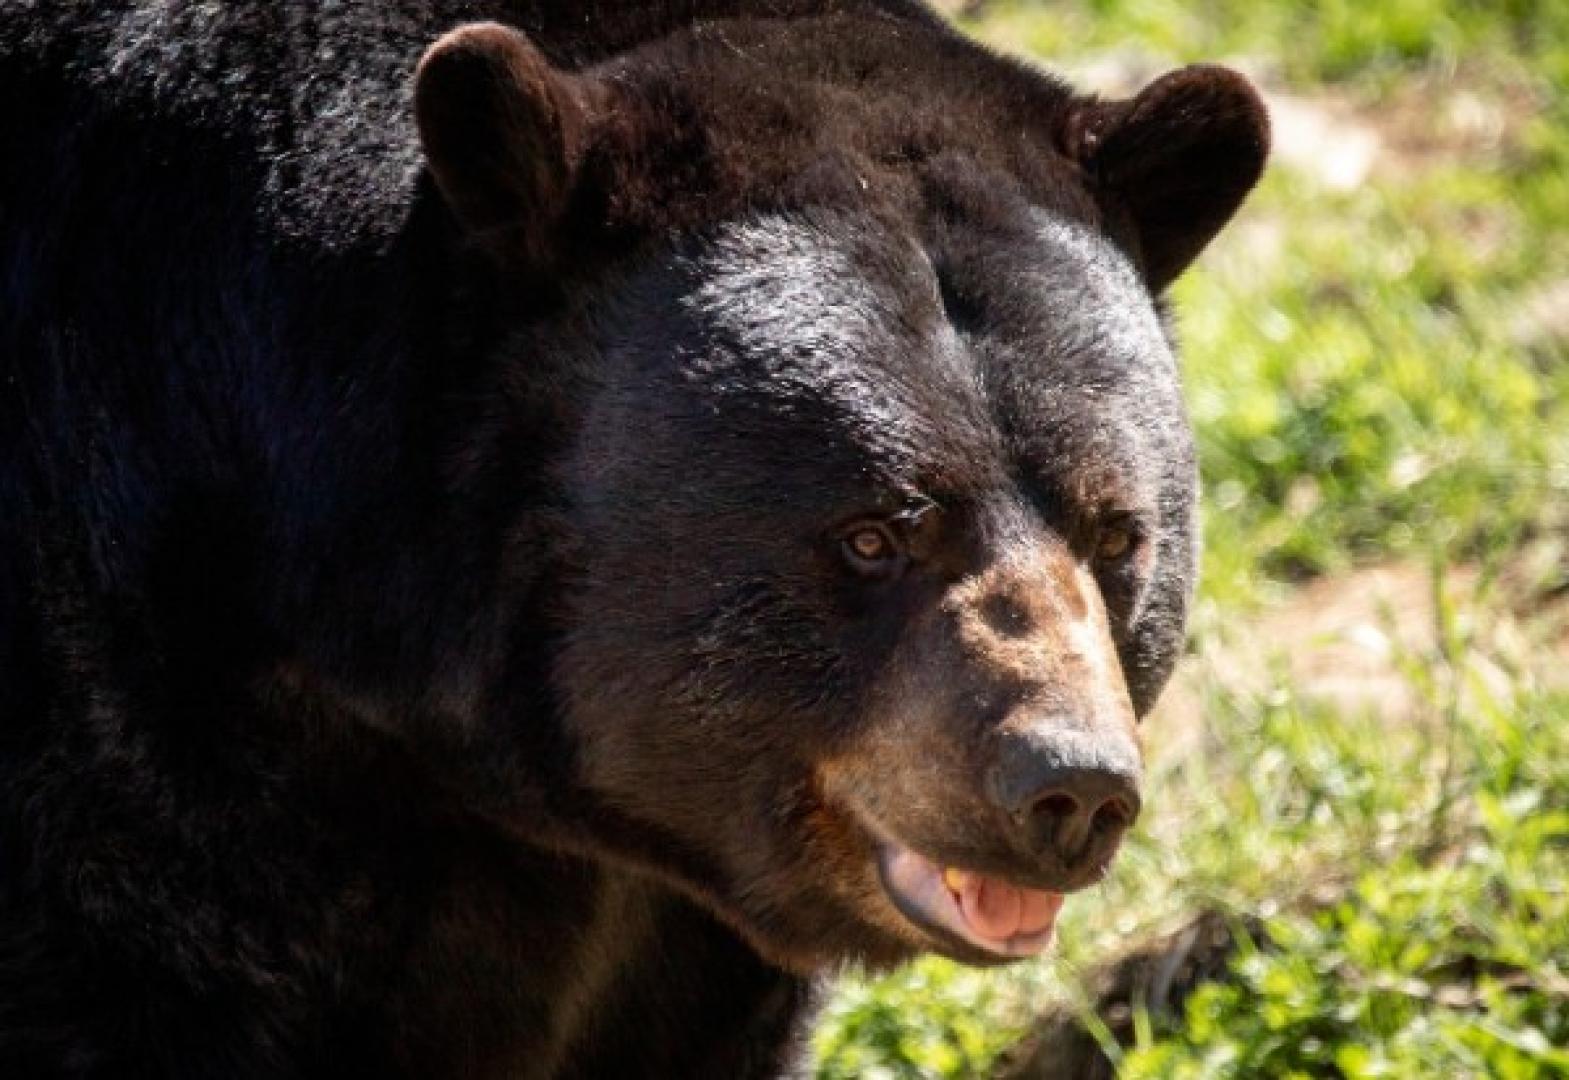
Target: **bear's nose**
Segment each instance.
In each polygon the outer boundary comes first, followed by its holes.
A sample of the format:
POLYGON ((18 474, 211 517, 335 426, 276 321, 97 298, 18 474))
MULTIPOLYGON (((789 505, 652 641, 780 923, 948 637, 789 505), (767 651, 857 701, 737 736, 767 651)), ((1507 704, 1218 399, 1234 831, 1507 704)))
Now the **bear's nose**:
POLYGON ((1129 736, 1064 731, 1053 733, 1010 734, 1003 737, 986 783, 987 796, 1004 813, 1016 841, 1033 854, 1054 857, 1069 872, 1106 862, 1139 813, 1141 768, 1138 749, 1129 736))

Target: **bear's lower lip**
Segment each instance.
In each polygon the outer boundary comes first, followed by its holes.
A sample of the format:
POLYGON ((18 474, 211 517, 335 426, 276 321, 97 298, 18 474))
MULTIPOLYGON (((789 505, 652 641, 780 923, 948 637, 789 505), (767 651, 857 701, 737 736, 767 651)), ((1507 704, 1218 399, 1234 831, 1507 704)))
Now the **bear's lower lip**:
POLYGON ((955 938, 996 958, 1020 958, 1039 955, 1052 941, 1056 918, 1065 899, 1061 893, 1032 889, 957 868, 945 869, 899 842, 885 839, 879 843, 878 868, 882 886, 902 916, 929 935, 937 935, 940 939, 955 938))

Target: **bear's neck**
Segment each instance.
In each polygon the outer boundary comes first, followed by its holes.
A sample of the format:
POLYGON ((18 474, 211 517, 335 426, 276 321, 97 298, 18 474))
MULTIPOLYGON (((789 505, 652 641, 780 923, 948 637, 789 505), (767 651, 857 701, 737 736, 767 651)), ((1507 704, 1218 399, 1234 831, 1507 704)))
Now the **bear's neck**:
MULTIPOLYGON (((278 616, 306 668, 371 711, 469 714, 493 706, 479 699, 515 690, 500 683, 529 678, 533 698, 548 679, 528 658, 547 649, 555 513, 545 478, 567 432, 564 402, 542 403, 536 415, 520 415, 517 401, 501 399, 519 369, 545 368, 550 358, 517 354, 530 322, 529 299, 465 248, 429 205, 420 204, 394 250, 349 274, 334 267, 332 279, 353 278, 357 290, 386 298, 372 308, 338 310, 332 324, 334 337, 358 342, 357 370, 342 372, 316 391, 327 396, 315 410, 332 416, 303 475, 283 481, 316 497, 273 500, 284 508, 274 530, 281 542, 267 573, 278 616)), ((302 296, 295 307, 306 313, 323 301, 302 296)), ((333 355, 332 342, 316 341, 320 353, 333 355)))
POLYGON ((557 1075, 584 1078, 610 1076, 774 1077, 795 1054, 810 996, 805 982, 768 965, 736 936, 694 905, 657 885, 601 866, 592 924, 579 949, 579 959, 555 1012, 557 1075))
MULTIPOLYGON (((444 809, 442 796, 412 780, 395 810, 369 792, 329 823, 332 873, 358 881, 358 902, 380 909, 376 923, 354 932, 338 961, 376 977, 342 981, 362 995, 338 1008, 356 1022, 336 1024, 331 1035, 346 1060, 396 1060, 396 1075, 579 1078, 649 1076, 736 1078, 777 1076, 793 1054, 810 1001, 807 982, 770 965, 707 912, 653 880, 607 863, 544 850, 465 812, 444 809)), ((399 750, 384 756, 366 749, 358 781, 378 790, 409 761, 399 750)), ((318 900, 328 916, 341 901, 327 893, 318 900)), ((339 802, 344 778, 334 780, 339 802)))

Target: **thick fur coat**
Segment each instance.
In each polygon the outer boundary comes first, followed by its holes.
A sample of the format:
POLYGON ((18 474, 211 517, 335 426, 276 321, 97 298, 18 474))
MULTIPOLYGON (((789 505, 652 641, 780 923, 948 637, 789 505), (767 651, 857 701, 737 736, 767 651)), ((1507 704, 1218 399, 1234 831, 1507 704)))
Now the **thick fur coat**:
POLYGON ((1137 806, 1137 717, 1154 701, 1179 650, 1193 567, 1193 456, 1159 295, 1235 210, 1262 167, 1268 128, 1255 94, 1229 71, 1185 68, 1128 101, 1100 102, 970 44, 912 0, 685 0, 681 3, 396 1, 374 4, 4 3, 0 15, 0 403, 0 1075, 33 1077, 764 1076, 788 1067, 814 974, 847 962, 884 966, 931 949, 980 963, 999 958, 902 903, 886 874, 893 848, 1056 894, 1097 879, 1137 806), (1094 767, 1123 786, 1075 833, 1048 776, 1094 767))

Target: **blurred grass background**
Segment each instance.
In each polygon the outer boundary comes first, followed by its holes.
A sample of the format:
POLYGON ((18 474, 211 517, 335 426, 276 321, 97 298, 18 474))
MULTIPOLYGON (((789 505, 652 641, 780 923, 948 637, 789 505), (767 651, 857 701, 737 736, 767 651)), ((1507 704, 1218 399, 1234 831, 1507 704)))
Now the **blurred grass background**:
POLYGON ((1173 293, 1204 480, 1206 554, 1191 655, 1148 729, 1152 776, 1146 816, 1106 885, 1070 899, 1053 959, 986 974, 930 958, 882 980, 842 976, 814 1038, 819 1078, 1091 1076, 1091 1064, 1061 1052, 1057 1032, 1071 1029, 1107 1072, 1126 1077, 1569 1077, 1569 4, 1561 1, 999 0, 961 6, 960 23, 1001 50, 1031 57, 1086 88, 1121 95, 1181 62, 1222 60, 1249 71, 1269 93, 1278 136, 1273 169, 1241 217, 1173 293), (1199 942, 1217 924, 1226 944, 1207 962, 1199 942), (1114 965, 1129 954, 1148 959, 1136 976, 1114 965))

